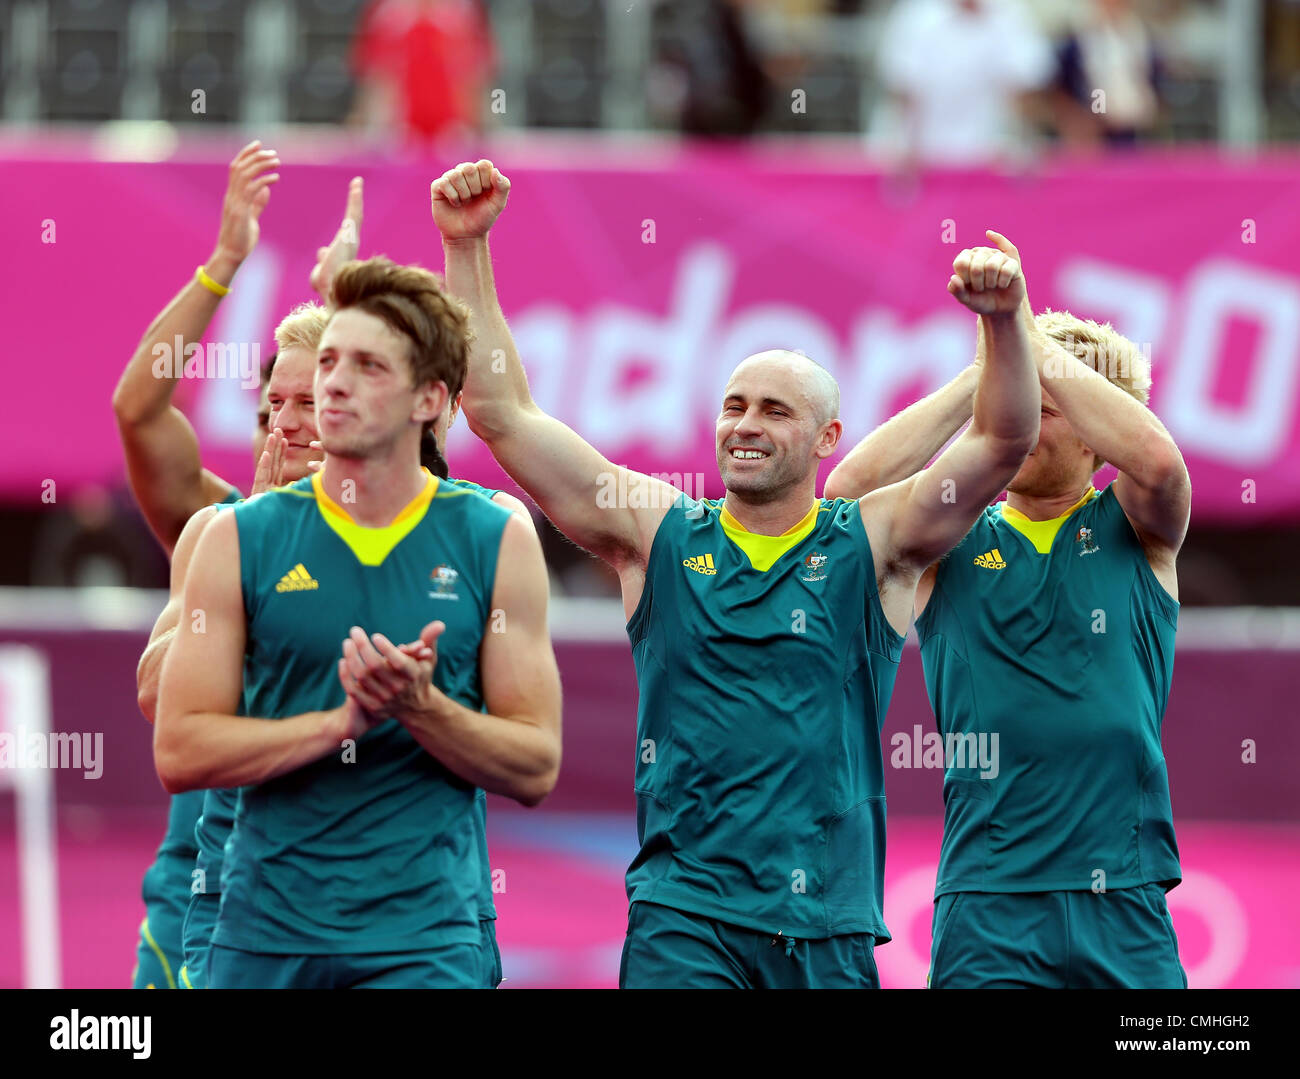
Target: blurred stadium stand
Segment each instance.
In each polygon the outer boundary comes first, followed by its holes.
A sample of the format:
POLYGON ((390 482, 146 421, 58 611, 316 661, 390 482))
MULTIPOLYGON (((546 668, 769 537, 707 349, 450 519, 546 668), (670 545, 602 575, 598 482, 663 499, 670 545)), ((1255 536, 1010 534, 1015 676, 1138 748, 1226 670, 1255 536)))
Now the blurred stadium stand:
MULTIPOLYGON (((52 146, 91 127, 105 143, 122 136, 123 156, 164 157, 178 145, 167 124, 192 146, 236 128, 261 134, 273 130, 280 145, 344 149, 355 135, 340 132, 357 105, 354 52, 359 23, 374 0, 0 0, 0 135, 52 146)), ((899 5, 920 0, 481 0, 490 20, 498 63, 487 92, 502 90, 507 108, 482 110, 486 122, 506 135, 547 131, 663 133, 680 129, 692 68, 734 62, 738 70, 760 70, 767 89, 758 115, 739 128, 760 135, 810 134, 864 149, 864 164, 882 147, 878 120, 886 97, 877 75, 882 28, 899 5), (743 43, 721 41, 719 26, 738 23, 743 43), (795 90, 806 93, 806 111, 790 108, 795 90), (733 55, 737 47, 753 54, 743 62, 733 55)), ((1300 138, 1300 0, 1136 0, 1161 57, 1160 116, 1153 141, 1247 145, 1300 138)), ((1295 541, 1290 530, 1215 528, 1199 524, 1183 553, 1189 604, 1300 604, 1300 580, 1288 574, 1279 583, 1268 568, 1287 559, 1295 541)), ((82 572, 72 561, 58 573, 36 570, 46 514, 38 504, 4 506, 0 584, 74 583, 82 572)), ((544 525, 545 543, 561 590, 570 595, 612 594, 614 578, 544 525)), ((1089 0, 1021 0, 1046 35, 1057 42, 1089 0)), ((163 585, 166 565, 122 569, 122 578, 163 585)), ((1025 132, 1031 146, 1051 136, 1047 110, 1031 115, 1042 130, 1025 132)), ((705 93, 731 93, 721 81, 705 87, 705 93)))
MULTIPOLYGON (((174 123, 335 124, 346 120, 355 95, 349 48, 367 0, 10 0, 0 5, 0 116, 12 123, 97 123, 112 119, 170 121, 174 123), (204 111, 195 111, 194 91, 205 94, 204 111)), ((684 25, 698 40, 710 33, 709 4, 656 0, 489 0, 486 4, 500 54, 499 82, 511 107, 491 117, 494 126, 649 130, 673 124, 656 114, 655 71, 681 40, 684 25)), ((1292 0, 1149 0, 1138 4, 1163 58, 1161 139, 1241 142, 1295 137, 1300 131, 1300 7, 1292 0)), ((735 6, 773 86, 758 131, 856 134, 868 130, 882 97, 875 71, 880 28, 895 0, 829 1, 764 0, 735 6), (807 94, 807 112, 791 111, 791 93, 798 88, 807 94)), ((1024 5, 1049 35, 1058 39, 1066 25, 1064 0, 1026 0, 1024 5)))

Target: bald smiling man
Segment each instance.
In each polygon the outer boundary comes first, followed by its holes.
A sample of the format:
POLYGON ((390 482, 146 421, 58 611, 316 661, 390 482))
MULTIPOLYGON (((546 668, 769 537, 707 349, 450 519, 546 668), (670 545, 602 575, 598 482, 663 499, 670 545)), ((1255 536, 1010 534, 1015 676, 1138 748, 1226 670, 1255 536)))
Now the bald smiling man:
POLYGON ((986 504, 1005 487, 1038 437, 1039 391, 1026 331, 1016 316, 1025 288, 1018 261, 991 247, 961 252, 948 291, 982 318, 987 348, 971 426, 931 468, 857 500, 816 498, 817 471, 841 438, 838 388, 829 373, 799 352, 765 351, 738 364, 724 389, 716 424, 716 454, 726 498, 695 500, 660 479, 617 467, 570 428, 538 409, 496 296, 486 236, 505 206, 510 182, 487 160, 451 169, 432 185, 433 217, 442 234, 448 287, 469 305, 474 338, 462 406, 471 428, 563 533, 613 567, 619 578, 639 685, 635 782, 640 850, 626 874, 630 911, 619 982, 624 987, 878 987, 873 947, 889 939, 882 912, 885 817, 880 735, 920 574, 962 539, 986 504))

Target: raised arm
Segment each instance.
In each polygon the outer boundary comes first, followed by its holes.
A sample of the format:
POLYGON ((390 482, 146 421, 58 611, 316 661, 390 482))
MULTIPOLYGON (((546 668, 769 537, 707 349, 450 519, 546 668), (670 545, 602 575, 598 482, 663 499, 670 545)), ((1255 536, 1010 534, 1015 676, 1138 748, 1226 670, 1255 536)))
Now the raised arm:
POLYGON ((1032 349, 1042 383, 1080 439, 1095 453, 1119 469, 1114 485, 1116 496, 1166 588, 1173 592, 1173 562, 1188 530, 1191 504, 1191 484, 1187 468, 1175 441, 1156 415, 1147 407, 1036 328, 1031 331, 1032 349))
MULTIPOLYGON (((1117 468, 1119 474, 1114 482, 1116 497, 1144 547, 1157 577, 1172 595, 1178 594, 1174 562, 1188 530, 1191 506, 1191 482, 1185 462, 1170 433, 1152 411, 1038 329, 1030 316, 1028 320, 1032 355, 1043 387, 1047 390, 1078 437, 1098 455, 1117 468)), ((1018 250, 1007 241, 1004 250, 1018 260, 1018 250)), ((1109 364, 1113 357, 1102 356, 1097 362, 1109 364)))
MULTIPOLYGON (((1044 384, 1077 434, 1092 449, 1120 470, 1115 480, 1115 495, 1150 555, 1160 552, 1172 558, 1183 544, 1192 510, 1192 482, 1177 443, 1153 411, 1074 356, 1065 355, 1065 362, 1074 365, 1071 377, 1042 378, 1044 384)), ((1035 334, 1035 354, 1042 370, 1051 352, 1063 352, 1061 346, 1042 334, 1035 334)))
POLYGON ((329 246, 318 248, 316 264, 310 274, 310 284, 328 308, 331 304, 332 282, 339 268, 347 262, 356 258, 359 250, 360 232, 363 215, 363 180, 360 176, 350 179, 344 217, 329 246))
POLYGON ((1040 379, 1068 422, 1088 448, 1120 470, 1115 480, 1115 495, 1134 529, 1161 584, 1177 599, 1179 579, 1173 569, 1192 514, 1192 482, 1177 444, 1153 411, 1036 329, 1032 339, 1040 379))
POLYGON ((903 480, 926 467, 954 434, 971 419, 975 389, 979 380, 980 368, 978 363, 967 367, 944 386, 890 418, 863 439, 840 461, 827 478, 823 493, 825 498, 859 498, 872 491, 903 480))
POLYGON ((173 356, 178 338, 185 347, 200 342, 220 302, 219 290, 229 288, 235 273, 258 241, 258 218, 269 200, 271 185, 278 181, 278 156, 255 141, 242 149, 231 164, 217 245, 203 268, 208 285, 194 275, 150 325, 119 381, 113 399, 131 487, 149 526, 169 555, 188 519, 203 506, 225 498, 233 486, 202 468, 197 438, 187 418, 171 403, 185 356, 173 356))
POLYGON ((629 600, 628 571, 644 567, 656 529, 679 494, 670 484, 614 465, 570 428, 541 410, 531 398, 527 378, 496 295, 487 233, 506 204, 510 182, 486 160, 449 170, 432 185, 433 217, 443 239, 446 279, 450 291, 469 306, 474 336, 462 406, 471 429, 489 446, 498 462, 570 539, 610 563, 624 579, 624 600, 629 600))
POLYGON ((240 573, 239 543, 234 511, 220 513, 202 530, 184 582, 181 611, 202 616, 181 618, 163 664, 154 732, 154 759, 162 784, 169 793, 255 784, 288 772, 336 750, 344 737, 359 737, 369 723, 351 701, 338 708, 270 721, 237 715, 242 687, 246 628, 240 573))
MULTIPOLYGON (((1024 280, 1019 262, 998 249, 979 248, 962 252, 955 261, 948 291, 981 317, 987 354, 976 391, 971 425, 931 467, 906 480, 866 495, 861 501, 863 518, 871 541, 878 578, 897 577, 909 583, 960 541, 984 508, 1006 487, 1037 440, 1042 397, 1030 347, 1024 280)), ((909 623, 911 599, 909 594, 885 606, 896 629, 909 623)), ((988 233, 997 243, 1011 245, 995 233, 988 233)))
POLYGON ((437 659, 437 639, 445 627, 440 621, 427 625, 419 641, 398 647, 379 634, 369 637, 357 629, 345 644, 339 675, 349 696, 371 714, 396 716, 429 753, 467 782, 531 806, 539 804, 555 786, 561 757, 561 701, 559 676, 547 625, 547 576, 540 543, 527 524, 512 516, 503 532, 492 599, 492 613, 481 644, 479 658, 486 713, 470 709, 450 698, 430 682, 437 659))

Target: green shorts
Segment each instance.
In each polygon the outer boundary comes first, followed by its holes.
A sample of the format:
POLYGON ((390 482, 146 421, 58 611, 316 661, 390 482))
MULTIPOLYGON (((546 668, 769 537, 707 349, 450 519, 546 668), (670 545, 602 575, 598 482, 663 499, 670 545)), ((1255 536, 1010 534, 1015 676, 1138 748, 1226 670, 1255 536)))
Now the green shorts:
POLYGON ((160 854, 146 872, 142 889, 145 908, 145 917, 139 929, 136 966, 132 976, 132 987, 139 989, 162 989, 181 988, 179 973, 183 957, 182 930, 189 893, 193 856, 185 852, 178 854, 160 854))
POLYGON ((806 940, 739 927, 710 918, 639 900, 631 905, 619 977, 619 988, 880 988, 874 957, 874 937, 871 933, 842 935, 818 940, 806 940))
POLYGON ((179 966, 181 954, 181 923, 167 909, 155 908, 143 920, 139 929, 136 964, 132 977, 132 989, 166 989, 179 988, 179 966))
POLYGON ((324 989, 365 988, 496 988, 501 980, 501 964, 493 920, 481 921, 481 941, 473 944, 458 944, 417 952, 309 955, 284 955, 250 952, 211 944, 208 957, 207 983, 210 988, 324 989))
POLYGON ((1107 892, 1069 891, 1039 893, 997 893, 963 892, 941 895, 935 902, 929 984, 931 988, 1187 988, 1186 976, 1179 960, 1176 938, 1162 887, 1155 883, 1107 892))
POLYGON ((208 955, 220 908, 221 893, 204 893, 191 894, 183 926, 183 945, 184 963, 178 980, 183 988, 200 989, 207 988, 208 976, 208 955))

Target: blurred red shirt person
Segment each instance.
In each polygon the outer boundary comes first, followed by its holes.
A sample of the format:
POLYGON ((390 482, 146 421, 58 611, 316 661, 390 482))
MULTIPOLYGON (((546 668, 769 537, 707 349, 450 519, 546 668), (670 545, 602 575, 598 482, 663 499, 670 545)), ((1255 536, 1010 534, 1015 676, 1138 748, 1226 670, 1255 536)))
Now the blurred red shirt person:
POLYGON ((361 99, 355 116, 370 126, 394 126, 400 123, 409 139, 420 141, 479 129, 484 85, 496 64, 490 26, 478 0, 372 0, 360 19, 353 51, 353 68, 360 85, 361 99))

